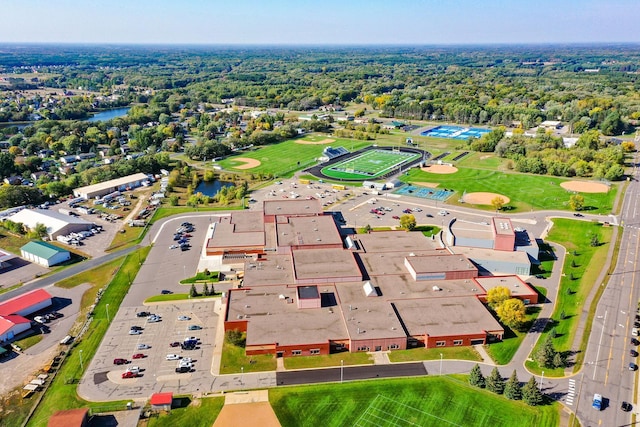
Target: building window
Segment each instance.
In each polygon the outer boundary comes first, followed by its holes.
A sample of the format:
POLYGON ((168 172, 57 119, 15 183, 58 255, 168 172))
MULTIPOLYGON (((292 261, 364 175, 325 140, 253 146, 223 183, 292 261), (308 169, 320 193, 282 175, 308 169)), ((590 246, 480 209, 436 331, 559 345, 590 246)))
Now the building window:
POLYGON ((463 345, 463 340, 454 340, 453 343, 454 346, 459 346, 463 345))
POLYGON ((446 341, 437 341, 436 343, 436 347, 444 347, 446 343, 446 341))
POLYGON ((292 350, 292 355, 301 355, 302 353, 302 351, 300 350, 292 350))
POLYGON ((359 347, 358 346, 357 351, 369 351, 369 347, 367 346, 361 346, 363 347, 359 347))
POLYGON ((316 355, 320 354, 320 349, 311 349, 310 352, 311 355, 316 355))
POLYGON ((396 344, 392 344, 387 347, 391 350, 397 349, 400 347, 396 344))

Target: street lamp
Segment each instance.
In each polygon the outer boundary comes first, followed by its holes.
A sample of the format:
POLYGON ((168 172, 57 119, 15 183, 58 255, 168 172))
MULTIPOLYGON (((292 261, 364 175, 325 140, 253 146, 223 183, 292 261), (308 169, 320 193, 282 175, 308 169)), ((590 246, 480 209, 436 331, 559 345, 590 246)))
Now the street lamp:
POLYGON ((341 364, 340 377, 340 381, 342 384, 343 380, 343 374, 344 362, 345 361, 341 360, 341 364))
POLYGON ((541 391, 542 389, 542 385, 544 377, 544 371, 542 371, 541 375, 540 386, 539 390, 541 391))
POLYGON ((82 373, 84 369, 83 367, 83 363, 82 354, 83 350, 81 350, 83 349, 79 350, 79 357, 81 369, 81 373, 82 373))
POLYGON ((107 302, 106 307, 106 312, 108 324, 110 322, 109 309, 109 305, 107 302))
POLYGON ((443 355, 444 354, 440 353, 440 375, 442 375, 442 367, 443 355))
POLYGON ((240 384, 243 385, 243 371, 244 369, 242 365, 241 369, 241 373, 240 384))

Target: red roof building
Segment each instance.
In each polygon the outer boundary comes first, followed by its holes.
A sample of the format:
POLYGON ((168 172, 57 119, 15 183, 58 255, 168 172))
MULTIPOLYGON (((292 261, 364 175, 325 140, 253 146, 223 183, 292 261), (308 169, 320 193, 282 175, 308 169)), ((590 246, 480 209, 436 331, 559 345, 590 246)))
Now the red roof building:
POLYGON ((151 396, 150 402, 152 409, 157 410, 170 410, 171 408, 173 397, 173 392, 167 392, 165 393, 156 393, 151 396))
POLYGON ((79 409, 74 409, 59 411, 55 412, 50 418, 46 427, 84 427, 88 425, 88 418, 89 408, 81 408, 79 409))
POLYGON ((15 315, 25 316, 47 307, 51 305, 52 295, 43 289, 38 289, 13 298, 5 302, 0 304, 0 315, 4 316, 15 315))

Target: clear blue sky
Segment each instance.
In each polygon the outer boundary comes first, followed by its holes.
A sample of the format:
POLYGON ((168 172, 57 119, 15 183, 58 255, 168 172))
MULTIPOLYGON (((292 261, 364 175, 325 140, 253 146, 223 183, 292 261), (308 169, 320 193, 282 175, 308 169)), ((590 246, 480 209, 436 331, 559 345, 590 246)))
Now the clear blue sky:
POLYGON ((640 42, 640 0, 320 0, 2 0, 0 4, 0 42, 130 43, 259 44, 448 44, 640 42))

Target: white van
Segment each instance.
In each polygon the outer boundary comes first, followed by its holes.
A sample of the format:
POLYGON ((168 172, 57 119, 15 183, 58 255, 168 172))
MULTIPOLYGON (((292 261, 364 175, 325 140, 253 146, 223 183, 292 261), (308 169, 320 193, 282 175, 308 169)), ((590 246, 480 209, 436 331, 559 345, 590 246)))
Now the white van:
POLYGON ((632 331, 632 336, 637 337, 639 334, 639 332, 637 328, 633 328, 632 331))

